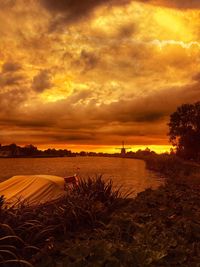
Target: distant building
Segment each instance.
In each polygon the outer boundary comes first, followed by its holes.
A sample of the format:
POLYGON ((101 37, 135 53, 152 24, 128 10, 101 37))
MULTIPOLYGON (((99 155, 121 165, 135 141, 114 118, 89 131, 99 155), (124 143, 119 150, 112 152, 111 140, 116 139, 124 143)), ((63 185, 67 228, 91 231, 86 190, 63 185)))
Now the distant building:
POLYGON ((126 147, 125 148, 125 144, 123 140, 122 143, 122 147, 121 148, 117 148, 115 149, 120 149, 121 151, 121 153, 120 153, 123 158, 126 154, 126 150, 130 149, 132 148, 126 147))

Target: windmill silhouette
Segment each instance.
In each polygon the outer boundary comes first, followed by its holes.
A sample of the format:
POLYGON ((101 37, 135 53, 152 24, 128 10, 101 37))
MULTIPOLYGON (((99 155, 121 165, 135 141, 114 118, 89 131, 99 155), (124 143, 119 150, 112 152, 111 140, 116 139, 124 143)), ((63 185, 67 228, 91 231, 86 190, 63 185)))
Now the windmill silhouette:
POLYGON ((129 147, 125 147, 125 144, 123 140, 122 142, 122 147, 121 148, 117 148, 115 149, 120 149, 121 151, 121 155, 124 156, 126 155, 126 150, 132 149, 129 147))

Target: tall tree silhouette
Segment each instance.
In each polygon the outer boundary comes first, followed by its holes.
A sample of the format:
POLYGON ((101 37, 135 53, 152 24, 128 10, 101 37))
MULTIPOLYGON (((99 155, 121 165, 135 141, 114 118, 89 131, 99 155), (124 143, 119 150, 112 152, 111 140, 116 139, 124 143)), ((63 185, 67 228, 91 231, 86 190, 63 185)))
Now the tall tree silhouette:
POLYGON ((169 129, 169 136, 173 146, 175 146, 177 154, 178 155, 186 159, 200 160, 200 101, 193 104, 184 104, 176 109, 178 110, 170 115, 169 129))

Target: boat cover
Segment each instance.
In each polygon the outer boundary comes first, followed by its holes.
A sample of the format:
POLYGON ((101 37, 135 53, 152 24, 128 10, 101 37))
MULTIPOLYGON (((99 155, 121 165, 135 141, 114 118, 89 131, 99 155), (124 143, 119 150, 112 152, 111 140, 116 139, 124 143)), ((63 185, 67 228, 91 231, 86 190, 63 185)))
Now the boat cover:
POLYGON ((18 204, 22 202, 29 205, 36 205, 45 203, 54 200, 58 199, 65 195, 64 185, 65 183, 62 177, 47 175, 21 175, 19 176, 14 176, 4 182, 0 183, 0 196, 4 196, 5 200, 5 204, 9 206, 18 204))

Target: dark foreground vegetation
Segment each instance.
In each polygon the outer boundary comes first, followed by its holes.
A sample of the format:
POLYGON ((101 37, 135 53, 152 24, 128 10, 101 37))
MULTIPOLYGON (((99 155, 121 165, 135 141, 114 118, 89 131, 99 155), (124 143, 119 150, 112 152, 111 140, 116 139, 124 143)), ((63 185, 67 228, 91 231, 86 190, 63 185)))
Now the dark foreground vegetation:
POLYGON ((120 194, 119 190, 114 191, 111 182, 104 182, 101 177, 82 181, 77 188, 69 191, 68 196, 58 202, 38 207, 29 207, 22 205, 17 209, 5 209, 1 200, 0 219, 0 266, 36 266, 40 267, 67 266, 87 267, 114 266, 131 266, 144 267, 165 266, 198 267, 200 262, 200 187, 198 183, 188 183, 188 181, 169 179, 166 185, 155 191, 149 189, 139 194, 136 199, 129 199, 120 194))
POLYGON ((145 160, 147 168, 154 171, 158 172, 162 176, 164 176, 173 180, 182 179, 180 180, 188 179, 193 181, 195 180, 199 181, 200 179, 200 164, 194 162, 186 161, 183 160, 175 155, 163 154, 159 155, 155 154, 156 155, 151 155, 143 157, 142 159, 145 160))
POLYGON ((169 127, 169 131, 168 135, 172 144, 176 149, 176 154, 180 157, 186 160, 200 161, 200 101, 193 104, 184 104, 178 107, 176 111, 170 116, 170 121, 168 125, 169 127))

